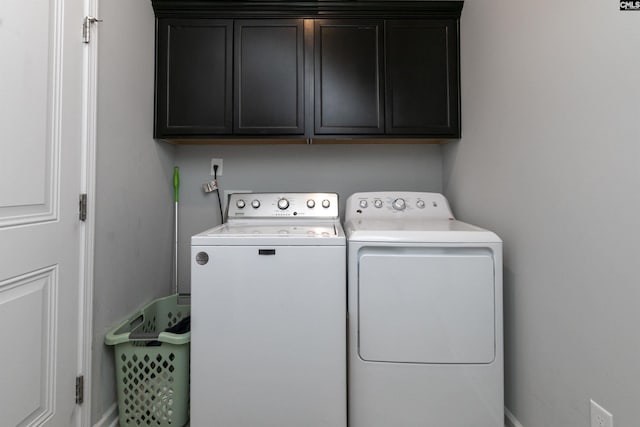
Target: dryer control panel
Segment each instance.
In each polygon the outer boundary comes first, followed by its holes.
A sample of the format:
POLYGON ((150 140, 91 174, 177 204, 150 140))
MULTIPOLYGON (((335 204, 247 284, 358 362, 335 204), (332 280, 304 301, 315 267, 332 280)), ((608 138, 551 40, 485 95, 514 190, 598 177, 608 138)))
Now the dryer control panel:
POLYGON ((272 219, 277 218, 300 219, 337 219, 339 215, 338 206, 338 195, 334 193, 233 193, 229 199, 227 217, 230 221, 237 219, 272 219))
POLYGON ((418 192, 365 192, 361 193, 355 193, 347 199, 345 221, 356 218, 363 218, 380 219, 401 217, 407 219, 453 219, 453 215, 445 197, 441 193, 418 192))

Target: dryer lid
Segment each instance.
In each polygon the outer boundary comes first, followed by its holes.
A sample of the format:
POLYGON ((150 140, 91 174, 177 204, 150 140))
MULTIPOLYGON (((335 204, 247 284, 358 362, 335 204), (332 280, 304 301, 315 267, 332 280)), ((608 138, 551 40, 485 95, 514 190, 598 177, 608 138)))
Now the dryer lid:
POLYGON ((498 236, 491 232, 464 222, 455 220, 447 200, 442 194, 423 192, 396 192, 378 192, 356 193, 347 198, 345 218, 345 230, 350 241, 429 243, 445 242, 456 243, 466 242, 491 243, 501 242, 498 236))

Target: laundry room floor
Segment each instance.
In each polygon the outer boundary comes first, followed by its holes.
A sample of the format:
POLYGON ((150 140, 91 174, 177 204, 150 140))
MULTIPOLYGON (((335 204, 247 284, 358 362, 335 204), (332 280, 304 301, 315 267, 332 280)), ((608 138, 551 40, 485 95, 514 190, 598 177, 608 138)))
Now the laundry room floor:
MULTIPOLYGON (((507 421, 505 421, 505 425, 503 426, 508 427, 513 427, 509 425, 507 421)), ((190 424, 188 423, 183 427, 190 427, 190 424)))

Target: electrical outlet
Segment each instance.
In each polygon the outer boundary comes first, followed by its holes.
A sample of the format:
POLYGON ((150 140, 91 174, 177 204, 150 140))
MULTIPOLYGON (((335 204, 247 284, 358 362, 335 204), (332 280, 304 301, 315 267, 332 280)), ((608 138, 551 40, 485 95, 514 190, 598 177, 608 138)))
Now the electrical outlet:
POLYGON ((214 165, 218 165, 217 176, 218 177, 222 176, 223 172, 223 159, 212 158, 211 161, 211 176, 215 175, 214 169, 214 165))
POLYGON ((611 413, 610 413, 594 401, 590 399, 590 409, 591 423, 591 427, 613 427, 613 417, 611 413))

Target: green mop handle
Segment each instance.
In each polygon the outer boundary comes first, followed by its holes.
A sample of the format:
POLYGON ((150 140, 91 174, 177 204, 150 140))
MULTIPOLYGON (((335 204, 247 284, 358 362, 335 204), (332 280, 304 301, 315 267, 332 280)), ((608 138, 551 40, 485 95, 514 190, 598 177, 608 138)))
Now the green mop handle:
POLYGON ((174 254, 174 266, 173 270, 174 275, 173 279, 174 285, 174 289, 176 296, 178 293, 178 227, 178 211, 179 189, 179 169, 176 165, 174 168, 173 182, 174 190, 174 254))
POLYGON ((178 203, 179 195, 179 190, 180 182, 179 173, 179 169, 176 165, 176 167, 174 167, 173 184, 174 190, 174 201, 178 203))

